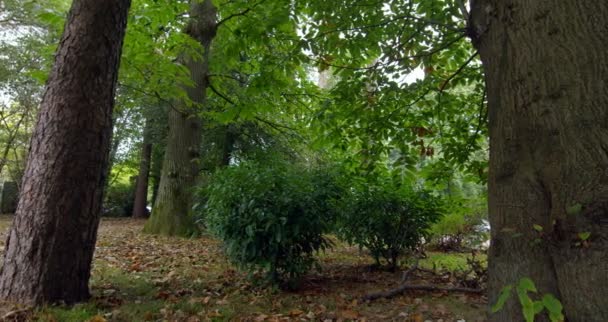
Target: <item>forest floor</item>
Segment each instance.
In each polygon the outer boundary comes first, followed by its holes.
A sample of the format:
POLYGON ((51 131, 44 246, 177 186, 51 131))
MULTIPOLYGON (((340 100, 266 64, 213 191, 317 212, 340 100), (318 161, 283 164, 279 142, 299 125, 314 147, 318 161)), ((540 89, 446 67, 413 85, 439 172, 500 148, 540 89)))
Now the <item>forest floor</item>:
MULTIPOLYGON (((218 241, 208 237, 189 239, 152 236, 140 233, 144 222, 140 220, 104 218, 100 226, 91 281, 93 298, 88 302, 70 307, 55 306, 34 310, 13 311, 23 315, 13 314, 14 320, 53 321, 89 321, 93 322, 114 321, 317 321, 410 321, 418 322, 433 321, 485 321, 486 297, 471 294, 417 291, 410 291, 398 297, 367 302, 360 301, 360 297, 371 292, 391 289, 399 285, 402 274, 370 269, 371 259, 357 248, 338 243, 336 247, 320 256, 321 270, 312 272, 306 276, 298 291, 286 292, 253 286, 245 273, 238 272, 223 255, 218 241)), ((465 269, 467 254, 430 252, 428 257, 420 262, 421 267, 450 270, 465 269)), ((455 279, 447 274, 434 274, 417 271, 408 280, 415 284, 430 284, 448 286, 455 279)), ((4 243, 12 218, 8 216, 0 216, 0 246, 4 243)))

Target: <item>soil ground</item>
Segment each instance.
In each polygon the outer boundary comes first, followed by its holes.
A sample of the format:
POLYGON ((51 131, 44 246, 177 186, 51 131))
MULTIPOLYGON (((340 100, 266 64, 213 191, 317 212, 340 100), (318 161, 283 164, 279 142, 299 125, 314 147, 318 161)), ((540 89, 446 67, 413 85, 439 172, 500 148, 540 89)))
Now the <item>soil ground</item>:
MULTIPOLYGON (((240 272, 223 256, 220 243, 211 237, 189 239, 152 236, 141 233, 144 222, 140 220, 104 218, 100 226, 91 283, 93 297, 90 301, 70 307, 52 306, 32 310, 17 307, 3 308, 5 320, 30 321, 126 321, 324 321, 412 321, 416 322, 485 321, 487 303, 484 296, 456 293, 412 291, 391 299, 382 299, 371 302, 360 302, 360 297, 371 292, 390 289, 399 285, 402 274, 370 269, 373 260, 359 249, 337 242, 335 248, 320 255, 320 270, 311 272, 305 277, 297 291, 289 292, 264 288, 254 284, 247 274, 240 272)), ((467 254, 430 252, 420 265, 429 269, 434 268, 439 272, 465 269, 467 254)), ((455 281, 450 274, 434 274, 417 271, 408 279, 413 284, 429 284, 449 286, 455 281)), ((12 218, 8 216, 0 216, 0 246, 4 243, 12 218)))

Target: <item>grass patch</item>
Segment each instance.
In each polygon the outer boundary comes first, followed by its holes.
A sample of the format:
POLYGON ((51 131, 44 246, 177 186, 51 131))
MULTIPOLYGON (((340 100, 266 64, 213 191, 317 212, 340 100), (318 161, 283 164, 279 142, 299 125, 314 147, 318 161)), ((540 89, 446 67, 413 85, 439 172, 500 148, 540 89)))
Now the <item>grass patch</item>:
POLYGON ((95 303, 82 303, 70 307, 64 306, 52 306, 44 307, 34 314, 34 316, 36 321, 51 322, 61 321, 70 322, 76 322, 87 321, 93 317, 102 313, 96 306, 95 303))
MULTIPOLYGON (((470 253, 451 253, 431 252, 427 252, 427 258, 420 260, 420 266, 425 268, 432 269, 436 268, 438 270, 448 271, 465 270, 469 267, 467 261, 467 259, 473 258, 470 253)), ((477 260, 481 260, 483 263, 487 263, 487 256, 484 254, 475 256, 477 260)))

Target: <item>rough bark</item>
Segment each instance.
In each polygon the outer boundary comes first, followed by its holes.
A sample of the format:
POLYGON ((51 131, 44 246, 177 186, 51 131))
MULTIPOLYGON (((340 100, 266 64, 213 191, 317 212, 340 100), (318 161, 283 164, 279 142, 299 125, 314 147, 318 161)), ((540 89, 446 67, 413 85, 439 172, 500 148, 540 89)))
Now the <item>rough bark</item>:
POLYGON ((43 97, 37 122, 34 132, 15 219, 7 240, 3 266, 0 273, 0 295, 3 299, 29 304, 62 302, 73 303, 89 298, 88 282, 101 208, 105 171, 107 165, 112 125, 111 121, 118 67, 130 0, 74 0, 43 97))
POLYGON ((150 169, 152 150, 152 145, 150 141, 150 126, 147 122, 144 129, 142 146, 138 177, 136 183, 136 185, 134 201, 132 217, 137 218, 144 218, 148 217, 147 204, 148 188, 150 169))
MULTIPOLYGON (((489 207, 492 237, 489 255, 489 273, 490 303, 495 303, 499 292, 506 284, 516 284, 521 277, 529 277, 534 281, 540 293, 552 293, 561 300, 568 321, 608 321, 608 170, 608 49, 608 3, 604 1, 520 0, 473 0, 469 32, 482 60, 486 77, 489 109, 490 145, 489 207), (579 233, 590 232, 590 238, 583 243, 579 233), (542 232, 535 230, 533 225, 541 225, 542 232)), ((506 306, 499 312, 490 316, 491 321, 515 321, 523 319, 516 295, 512 295, 506 306)))
POLYGON ((206 92, 208 85, 209 63, 209 53, 212 41, 216 33, 217 25, 217 11, 211 0, 198 1, 194 0, 191 5, 190 14, 190 22, 185 31, 189 36, 201 43, 204 49, 203 58, 198 60, 192 57, 182 57, 183 62, 190 72, 194 86, 184 86, 189 98, 195 105, 191 107, 184 103, 169 109, 169 129, 159 188, 151 216, 144 228, 144 232, 156 234, 188 236, 195 231, 192 215, 193 196, 200 170, 199 159, 202 131, 201 119, 199 115, 201 108, 205 107, 207 99, 206 92))

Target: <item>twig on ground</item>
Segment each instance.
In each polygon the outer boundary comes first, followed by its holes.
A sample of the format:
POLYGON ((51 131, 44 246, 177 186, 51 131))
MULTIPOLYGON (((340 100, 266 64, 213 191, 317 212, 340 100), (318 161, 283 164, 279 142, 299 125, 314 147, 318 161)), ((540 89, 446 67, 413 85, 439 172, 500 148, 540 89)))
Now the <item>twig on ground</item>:
POLYGON ((402 276, 401 283, 402 283, 406 282, 409 276, 412 272, 418 269, 419 259, 417 258, 415 262, 408 270, 404 271, 402 276))
POLYGON ((373 293, 363 296, 362 300, 366 301, 370 301, 375 300, 381 298, 391 298, 401 294, 409 290, 437 291, 456 292, 472 293, 479 294, 483 293, 483 289, 477 289, 461 287, 447 287, 432 285, 417 285, 403 284, 397 288, 390 290, 382 292, 373 293))
POLYGON ((483 293, 483 289, 460 287, 452 287, 432 285, 415 285, 406 283, 411 273, 417 270, 424 270, 417 267, 419 260, 417 258, 415 263, 403 273, 400 285, 396 288, 385 291, 376 292, 365 295, 361 298, 364 301, 372 301, 381 298, 391 298, 399 295, 409 290, 433 291, 454 292, 459 292, 480 294, 483 293))
POLYGON ((0 321, 6 321, 13 320, 17 321, 18 320, 25 319, 27 314, 31 313, 32 309, 32 308, 28 307, 28 308, 14 310, 10 311, 3 315, 0 319, 0 321))

